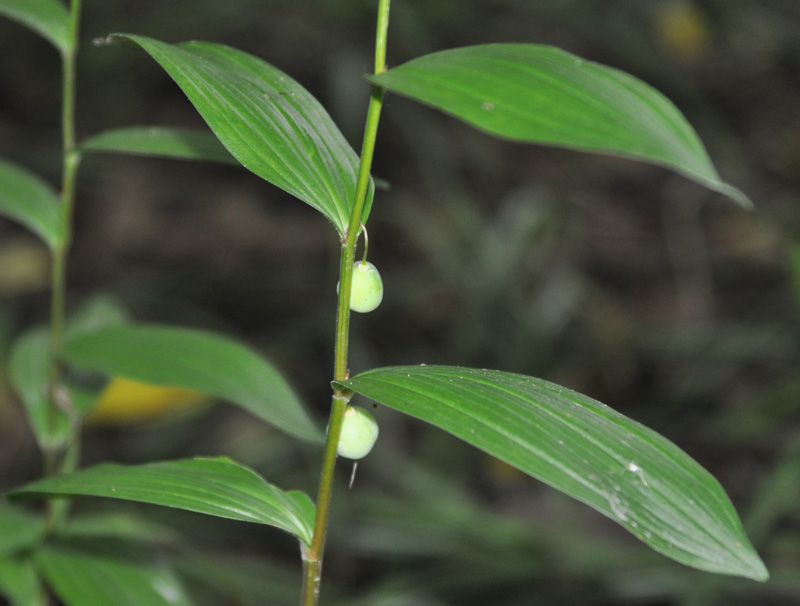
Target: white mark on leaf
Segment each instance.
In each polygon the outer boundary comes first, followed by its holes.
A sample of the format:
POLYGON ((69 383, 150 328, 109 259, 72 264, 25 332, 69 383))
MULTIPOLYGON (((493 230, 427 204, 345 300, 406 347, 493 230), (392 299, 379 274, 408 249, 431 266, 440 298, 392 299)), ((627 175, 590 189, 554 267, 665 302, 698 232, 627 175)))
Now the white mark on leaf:
POLYGON ((639 465, 632 461, 627 464, 626 469, 628 471, 635 474, 639 479, 644 487, 648 487, 649 485, 647 480, 645 476, 645 472, 639 465))

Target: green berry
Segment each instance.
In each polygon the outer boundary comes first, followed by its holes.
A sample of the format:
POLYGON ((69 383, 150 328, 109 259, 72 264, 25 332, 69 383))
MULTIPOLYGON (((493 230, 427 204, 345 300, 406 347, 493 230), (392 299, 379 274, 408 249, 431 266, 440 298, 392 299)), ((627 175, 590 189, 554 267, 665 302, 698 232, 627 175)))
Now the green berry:
POLYGON ((363 408, 348 406, 345 413, 337 451, 340 456, 355 460, 361 459, 371 451, 377 439, 379 432, 378 425, 371 413, 363 408))
POLYGON ((378 307, 382 300, 383 296, 383 286, 381 277, 378 271, 373 264, 365 261, 356 262, 353 268, 351 294, 350 309, 355 312, 364 313, 372 311, 378 307))

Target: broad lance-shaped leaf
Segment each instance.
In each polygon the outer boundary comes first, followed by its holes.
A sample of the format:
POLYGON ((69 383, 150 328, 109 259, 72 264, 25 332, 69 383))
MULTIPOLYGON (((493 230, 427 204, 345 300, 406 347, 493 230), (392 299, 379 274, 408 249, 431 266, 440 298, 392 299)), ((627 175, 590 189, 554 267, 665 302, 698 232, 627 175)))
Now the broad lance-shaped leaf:
POLYGON ((174 327, 130 324, 103 327, 97 330, 80 334, 67 340, 65 350, 66 361, 76 366, 101 371, 113 377, 120 377, 157 385, 186 388, 222 398, 238 405, 289 434, 306 441, 321 442, 322 434, 314 425, 295 393, 273 366, 255 352, 230 338, 207 331, 174 327))
POLYGON ((49 40, 63 55, 67 51, 68 39, 69 15, 65 6, 57 0, 0 0, 0 13, 27 26, 49 40))
POLYGON ((229 519, 271 525, 288 532, 307 545, 312 539, 315 509, 311 499, 300 491, 283 491, 268 483, 254 471, 229 459, 222 458, 198 458, 130 466, 114 464, 102 464, 69 474, 48 477, 15 489, 8 494, 12 499, 61 496, 92 496, 122 499, 176 508, 229 519))
POLYGON ((0 159, 0 212, 24 225, 38 235, 51 249, 57 247, 63 239, 63 231, 61 225, 58 195, 44 179, 22 167, 0 159))
MULTIPOLYGON (((349 224, 349 210, 352 206, 359 164, 359 158, 320 103, 303 87, 284 73, 260 59, 231 47, 205 42, 190 42, 172 45, 141 36, 114 34, 109 40, 126 39, 137 43, 158 62, 181 88, 228 151, 249 170, 312 206, 331 220, 341 235, 349 224)), ((366 221, 375 187, 370 182, 365 209, 362 221, 366 221)))
POLYGON ((489 44, 443 51, 423 56, 368 79, 388 90, 428 104, 491 134, 514 140, 624 156, 668 167, 747 206, 752 205, 744 194, 721 180, 710 160, 700 139, 674 104, 652 87, 624 72, 589 61, 554 47, 526 44, 489 44))
POLYGON ((736 512, 718 482, 694 460, 664 437, 586 396, 545 381, 518 374, 455 367, 411 366, 374 369, 337 384, 385 405, 435 425, 600 511, 656 550, 680 562, 703 570, 766 580, 769 574, 745 535, 736 512))
POLYGON ((99 152, 131 154, 189 160, 210 161, 240 166, 213 134, 199 129, 153 126, 136 126, 104 131, 82 142, 78 148, 83 152, 99 152))

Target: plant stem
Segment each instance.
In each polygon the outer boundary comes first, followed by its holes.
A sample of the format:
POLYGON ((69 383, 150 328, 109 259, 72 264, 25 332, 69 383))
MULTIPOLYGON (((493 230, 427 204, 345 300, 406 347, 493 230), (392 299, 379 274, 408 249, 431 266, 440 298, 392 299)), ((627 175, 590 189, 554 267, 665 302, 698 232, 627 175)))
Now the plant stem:
MULTIPOLYGON (((66 413, 73 417, 75 411, 63 409, 68 400, 60 396, 63 392, 60 387, 61 382, 65 316, 66 274, 66 262, 71 242, 72 222, 77 172, 81 157, 76 150, 75 119, 76 67, 81 9, 81 0, 71 0, 70 21, 67 47, 62 56, 62 152, 63 156, 61 202, 61 236, 58 244, 52 252, 50 326, 50 405, 54 417, 66 413)), ((53 475, 73 470, 77 465, 79 448, 78 423, 73 423, 74 431, 65 452, 45 452, 45 475, 53 475)), ((48 504, 47 526, 52 532, 66 513, 66 500, 50 500, 48 504)))
MULTIPOLYGON (((342 240, 334 367, 334 380, 344 380, 347 376, 351 285, 356 243, 370 182, 370 174, 384 92, 381 88, 373 86, 368 109, 360 159, 359 170, 349 224, 342 240)), ((323 555, 329 515, 337 450, 345 409, 351 395, 338 389, 334 389, 318 492, 316 517, 312 544, 303 548, 304 575, 301 606, 314 606, 318 603, 320 587, 323 555)), ((375 54, 375 74, 386 71, 385 64, 390 0, 379 0, 375 54)))
POLYGON ((78 46, 81 0, 72 0, 71 7, 68 43, 62 58, 62 108, 61 112, 63 165, 62 170, 61 238, 59 246, 54 249, 51 282, 51 358, 57 362, 63 349, 64 311, 66 260, 71 238, 71 228, 75 189, 76 174, 80 158, 75 149, 76 136, 75 131, 76 61, 78 46))

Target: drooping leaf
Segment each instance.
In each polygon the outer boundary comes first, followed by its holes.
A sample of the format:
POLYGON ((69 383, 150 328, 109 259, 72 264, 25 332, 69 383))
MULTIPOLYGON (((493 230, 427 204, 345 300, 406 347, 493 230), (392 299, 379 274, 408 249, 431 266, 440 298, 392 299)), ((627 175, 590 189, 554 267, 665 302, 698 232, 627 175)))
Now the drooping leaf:
MULTIPOLYGON (((284 73, 258 58, 228 46, 202 42, 190 42, 172 45, 141 36, 119 34, 110 38, 131 40, 140 46, 158 62, 181 88, 228 151, 249 170, 317 209, 332 221, 341 235, 345 230, 353 202, 359 159, 322 106, 307 90, 284 73)), ((375 187, 371 182, 362 221, 366 221, 375 187)))
POLYGON ((102 464, 70 474, 50 477, 27 484, 10 492, 11 498, 63 496, 97 496, 135 501, 170 507, 236 520, 265 524, 285 530, 307 544, 311 543, 315 511, 313 504, 308 496, 298 491, 285 492, 270 484, 253 471, 226 458, 197 458, 184 460, 160 462, 134 466, 102 464))
POLYGON ((127 324, 107 327, 77 336, 67 341, 65 351, 67 361, 76 366, 101 371, 110 376, 120 377, 157 385, 186 388, 222 398, 238 405, 287 433, 303 440, 319 442, 322 438, 320 431, 316 428, 296 395, 279 373, 262 357, 247 347, 227 337, 207 331, 163 326, 127 324))
POLYGON ((48 183, 38 176, 24 168, 9 162, 0 160, 0 212, 24 225, 38 235, 51 249, 57 247, 63 240, 60 216, 58 195, 48 183))
POLYGON ((12 347, 9 365, 9 374, 12 385, 22 401, 29 422, 37 442, 43 450, 62 448, 71 437, 69 417, 66 413, 51 406, 49 389, 51 372, 50 359, 50 337, 47 328, 36 328, 20 336, 12 347))
POLYGON ((668 167, 711 189, 722 193, 748 207, 751 203, 744 194, 721 180, 698 136, 674 104, 652 87, 624 72, 585 60, 555 47, 527 44, 489 44, 442 51, 411 60, 382 74, 368 77, 370 81, 388 90, 428 104, 491 134, 518 141, 545 144, 628 157, 668 167))
POLYGON ((63 55, 67 51, 68 42, 69 15, 65 6, 57 0, 0 0, 0 13, 26 26, 35 31, 52 43, 63 55))
POLYGON ((411 366, 376 369, 362 373, 338 384, 395 409, 435 425, 600 511, 657 551, 680 562, 703 570, 765 580, 769 574, 745 535, 736 512, 718 482, 694 460, 664 437, 586 396, 542 380, 511 373, 453 367, 411 366))
POLYGON ((122 541, 118 539, 66 538, 52 541, 41 546, 32 556, 36 566, 61 601, 67 606, 92 606, 105 604, 119 606, 191 606, 192 602, 189 598, 177 575, 151 549, 139 542, 122 541))
POLYGON ((210 161, 239 166, 239 164, 223 146, 215 136, 209 132, 198 129, 155 126, 138 126, 111 130, 100 133, 82 142, 79 147, 82 152, 101 152, 151 156, 189 160, 210 161))

